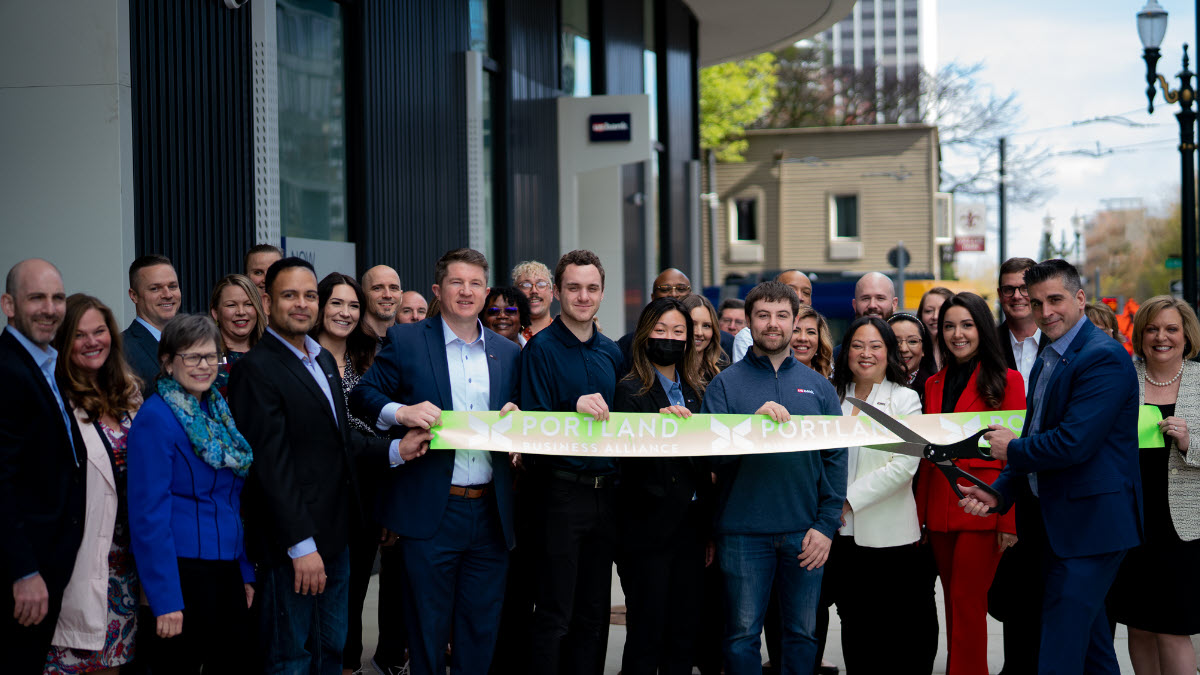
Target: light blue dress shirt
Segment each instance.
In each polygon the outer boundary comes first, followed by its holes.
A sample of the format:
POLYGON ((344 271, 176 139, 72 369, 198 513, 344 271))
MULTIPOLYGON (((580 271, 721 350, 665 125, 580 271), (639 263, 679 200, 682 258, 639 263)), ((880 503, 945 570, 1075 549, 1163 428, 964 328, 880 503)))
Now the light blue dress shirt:
POLYGON ((43 349, 29 340, 19 331, 9 324, 5 329, 25 348, 40 370, 55 398, 61 413, 72 450, 76 466, 79 465, 78 453, 75 447, 72 429, 71 416, 66 410, 64 401, 57 385, 54 373, 58 354, 57 350, 49 346, 43 349))
MULTIPOLYGON (((1044 395, 1052 376, 1053 372, 1059 363, 1066 350, 1078 334, 1085 322, 1090 321, 1084 316, 1074 326, 1058 339, 1050 343, 1040 356, 1043 362, 1043 366, 1037 381, 1032 389, 1032 404, 1031 411, 1032 417, 1030 425, 1029 435, 1033 435, 1041 432, 1042 417, 1044 406, 1044 395)), ((1028 474, 1029 485, 1034 496, 1038 496, 1037 472, 1032 472, 1028 474)))
MULTIPOLYGON (((452 411, 487 411, 490 406, 490 375, 487 363, 486 345, 482 324, 477 322, 478 334, 474 341, 467 343, 456 335, 443 318, 442 323, 452 400, 452 411)), ((491 452, 468 449, 457 449, 455 455, 451 484, 460 487, 490 484, 492 477, 491 452)), ((396 412, 405 405, 393 402, 384 406, 376 422, 378 428, 386 431, 396 424, 396 412)))
POLYGON ((150 323, 139 316, 134 319, 148 330, 157 342, 161 342, 161 331, 150 323))
MULTIPOLYGON (((317 341, 306 335, 304 339, 305 351, 300 351, 272 328, 268 326, 266 330, 275 337, 300 360, 306 370, 313 378, 323 393, 330 406, 331 412, 336 425, 338 416, 328 378, 316 359, 322 349, 317 341)), ((289 548, 288 553, 291 558, 298 558, 312 553, 317 550, 315 540, 310 537, 289 548)), ((389 458, 393 466, 400 464, 399 447, 399 440, 394 440, 389 447, 389 458)))

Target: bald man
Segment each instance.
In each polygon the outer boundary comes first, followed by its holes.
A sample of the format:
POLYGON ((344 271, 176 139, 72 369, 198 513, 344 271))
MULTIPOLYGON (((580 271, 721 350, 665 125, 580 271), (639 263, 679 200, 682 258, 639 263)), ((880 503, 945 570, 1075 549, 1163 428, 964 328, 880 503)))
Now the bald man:
MULTIPOLYGON (((801 304, 811 306, 813 290, 812 283, 808 276, 802 271, 795 269, 788 269, 779 273, 774 280, 790 287, 796 292, 801 304)), ((746 315, 745 320, 747 325, 737 333, 732 343, 731 357, 734 362, 741 360, 749 350, 753 342, 749 327, 750 317, 746 315)))
POLYGON ((403 292, 401 305, 395 319, 397 325, 401 324, 416 323, 425 319, 427 314, 428 305, 423 295, 416 291, 409 290, 403 292))
POLYGON ((388 328, 396 323, 396 317, 402 298, 402 290, 398 273, 391 267, 384 265, 378 265, 367 270, 362 276, 361 285, 366 296, 366 307, 362 315, 362 319, 380 341, 385 337, 388 328))
POLYGON ((898 302, 893 281, 887 276, 878 272, 870 272, 860 277, 855 286, 855 296, 852 303, 856 318, 864 316, 875 316, 885 320, 891 317, 898 308, 898 302))
POLYGON ((64 318, 66 298, 61 274, 49 261, 28 258, 9 270, 0 304, 8 323, 0 338, 0 446, 0 566, 6 573, 12 591, 0 593, 0 653, 4 653, 5 673, 40 673, 43 669, 67 585, 83 534, 86 450, 69 414, 54 374, 58 354, 51 344, 64 318))

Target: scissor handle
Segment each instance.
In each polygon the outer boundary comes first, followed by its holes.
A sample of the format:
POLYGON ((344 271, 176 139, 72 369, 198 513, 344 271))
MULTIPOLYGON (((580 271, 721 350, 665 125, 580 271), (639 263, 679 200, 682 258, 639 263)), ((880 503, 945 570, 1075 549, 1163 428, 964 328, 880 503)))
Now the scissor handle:
MULTIPOLYGON (((965 479, 976 487, 996 498, 998 503, 1002 500, 999 493, 988 484, 973 475, 962 470, 952 463, 947 464, 943 463, 935 462, 935 466, 940 470, 949 482, 952 489, 959 499, 964 499, 965 497, 957 484, 957 479, 961 477, 965 479)), ((993 513, 994 509, 989 506, 988 513, 993 513)))
POLYGON ((925 454, 926 458, 936 463, 948 460, 965 459, 978 459, 991 460, 995 459, 986 449, 979 447, 978 443, 981 437, 990 431, 988 429, 981 429, 968 438, 946 445, 928 445, 925 454))

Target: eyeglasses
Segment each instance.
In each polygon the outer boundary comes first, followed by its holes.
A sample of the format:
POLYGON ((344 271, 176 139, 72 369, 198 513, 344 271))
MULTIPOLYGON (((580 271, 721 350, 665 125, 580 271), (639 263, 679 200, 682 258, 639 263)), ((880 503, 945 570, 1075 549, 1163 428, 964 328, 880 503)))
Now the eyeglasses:
POLYGON ((221 356, 215 352, 205 354, 193 353, 179 353, 175 355, 188 367, 195 367, 199 365, 202 359, 208 366, 213 366, 218 365, 221 356))
POLYGON ((906 345, 910 350, 914 350, 922 347, 922 340, 919 338, 909 338, 907 339, 898 340, 898 345, 906 345))
POLYGON ((679 284, 671 285, 659 285, 654 287, 657 292, 664 294, 674 291, 678 293, 687 293, 691 291, 691 286, 687 284, 679 284))
POLYGON ((999 287, 999 291, 1002 297, 1009 298, 1013 297, 1018 292, 1023 296, 1027 298, 1029 297, 1029 293, 1027 285, 1015 286, 1008 285, 999 287))
POLYGON ((544 291, 550 287, 550 283, 544 280, 540 280, 536 282, 531 282, 527 281, 517 284, 517 287, 522 291, 527 292, 535 288, 538 290, 544 291))
POLYGON ((495 316, 503 312, 509 315, 519 315, 519 308, 514 306, 502 307, 504 308, 492 306, 485 309, 489 316, 495 316))

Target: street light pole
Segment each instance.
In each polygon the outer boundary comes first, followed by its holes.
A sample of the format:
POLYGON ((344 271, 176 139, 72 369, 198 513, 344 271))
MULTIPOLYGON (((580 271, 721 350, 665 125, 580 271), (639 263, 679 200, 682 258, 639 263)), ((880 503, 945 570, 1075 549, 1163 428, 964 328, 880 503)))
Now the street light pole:
POLYGON ((998 160, 999 170, 998 193, 998 243, 999 265, 997 269, 1007 260, 1006 245, 1006 169, 1005 165, 1006 155, 1006 137, 1000 137, 998 160))
MULTIPOLYGON (((1180 103, 1180 111, 1176 114, 1180 127, 1181 183, 1181 233, 1183 298, 1194 310, 1197 306, 1196 195, 1194 157, 1195 151, 1195 128, 1196 114, 1192 109, 1195 93, 1192 83, 1193 74, 1190 70, 1186 43, 1183 48, 1183 69, 1178 75, 1181 84, 1178 90, 1171 90, 1165 77, 1157 73, 1156 67, 1160 54, 1159 47, 1165 34, 1167 23, 1167 14, 1156 0, 1149 0, 1137 16, 1137 27, 1144 49, 1143 57, 1146 63, 1147 98, 1149 102, 1148 110, 1152 115, 1156 83, 1161 87, 1165 101, 1169 104, 1180 103)), ((1200 0, 1197 0, 1197 39, 1200 44, 1200 0)))

